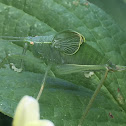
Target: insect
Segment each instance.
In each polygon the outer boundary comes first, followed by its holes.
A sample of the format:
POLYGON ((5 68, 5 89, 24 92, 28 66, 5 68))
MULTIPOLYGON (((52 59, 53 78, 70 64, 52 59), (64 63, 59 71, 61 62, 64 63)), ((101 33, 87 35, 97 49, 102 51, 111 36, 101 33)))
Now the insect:
MULTIPOLYGON (((98 52, 92 48, 92 47, 85 43, 85 39, 84 36, 79 33, 75 31, 70 30, 67 30, 60 32, 55 35, 46 36, 26 37, 9 37, 3 36, 2 38, 8 39, 18 45, 22 46, 22 43, 19 42, 24 41, 24 47, 23 54, 25 54, 27 49, 28 49, 37 57, 42 57, 42 58, 48 66, 43 79, 41 88, 39 93, 37 97, 37 100, 39 100, 40 96, 42 93, 48 72, 50 69, 54 71, 54 73, 59 74, 68 74, 85 71, 98 71, 102 70, 105 71, 105 74, 101 80, 100 84, 99 84, 94 93, 82 117, 78 126, 81 126, 84 120, 88 113, 89 109, 90 109, 92 104, 95 99, 105 80, 109 71, 118 71, 125 70, 125 67, 111 64, 111 63, 103 65, 98 65, 98 61, 99 60, 103 62, 107 62, 102 58, 104 57, 100 56, 98 52), (96 55, 98 58, 97 62, 92 59, 91 64, 87 65, 88 59, 90 60, 90 58, 84 58, 88 56, 89 56, 89 48, 91 48, 91 50, 96 52, 98 55, 96 55), (93 65, 96 64, 97 64, 97 65, 93 65)), ((22 67, 23 62, 21 61, 22 62, 21 67, 22 67)))

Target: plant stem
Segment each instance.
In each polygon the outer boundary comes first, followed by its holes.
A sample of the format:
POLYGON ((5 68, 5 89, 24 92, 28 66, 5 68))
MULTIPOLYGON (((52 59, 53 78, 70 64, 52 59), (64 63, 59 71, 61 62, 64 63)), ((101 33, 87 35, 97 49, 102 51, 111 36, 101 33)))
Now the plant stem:
POLYGON ((94 93, 89 102, 83 115, 82 118, 81 118, 79 123, 78 126, 81 126, 87 115, 95 99, 103 84, 106 78, 109 71, 108 67, 107 70, 106 69, 105 74, 103 78, 102 78, 100 83, 97 87, 94 93))

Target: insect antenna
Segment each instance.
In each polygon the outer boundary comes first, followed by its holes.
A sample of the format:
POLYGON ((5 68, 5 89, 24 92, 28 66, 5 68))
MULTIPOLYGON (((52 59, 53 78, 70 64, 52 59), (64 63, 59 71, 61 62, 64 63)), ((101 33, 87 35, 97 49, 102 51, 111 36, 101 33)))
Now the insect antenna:
POLYGON ((10 42, 16 42, 27 41, 27 37, 20 37, 8 36, 0 36, 1 41, 2 39, 5 40, 9 41, 10 42))

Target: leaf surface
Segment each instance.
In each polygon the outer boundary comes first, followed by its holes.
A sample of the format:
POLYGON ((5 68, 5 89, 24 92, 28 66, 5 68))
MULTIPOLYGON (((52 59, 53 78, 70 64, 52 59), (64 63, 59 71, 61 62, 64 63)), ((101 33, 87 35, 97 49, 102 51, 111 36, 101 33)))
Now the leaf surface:
MULTIPOLYGON (((15 0, 7 1, 0 0, 0 36, 25 36, 48 35, 53 35, 60 31, 67 29, 71 29, 76 31, 80 33, 84 36, 86 40, 86 44, 81 47, 82 53, 77 55, 76 59, 79 63, 88 65, 89 64, 106 64, 108 59, 115 64, 122 65, 126 65, 126 61, 125 57, 126 53, 126 37, 124 32, 109 15, 96 6, 90 3, 85 0, 78 1, 68 0, 35 0, 19 1, 15 0), (78 59, 82 59, 81 63, 78 59)), ((103 72, 97 72, 90 78, 85 78, 83 71, 82 73, 66 75, 54 75, 57 77, 54 78, 53 71, 49 74, 53 77, 48 77, 45 89, 40 99, 41 117, 52 120, 56 126, 70 126, 68 125, 76 126, 84 111, 88 102, 91 97, 103 74, 103 72)), ((43 75, 40 73, 44 73, 46 66, 44 62, 40 59, 33 56, 32 52, 27 52, 26 59, 24 62, 24 71, 21 73, 17 73, 10 69, 8 64, 12 62, 18 67, 20 67, 20 59, 13 56, 14 54, 18 54, 18 55, 22 53, 22 48, 7 41, 0 40, 0 60, 1 64, 0 75, 0 111, 5 114, 12 117, 15 109, 21 97, 25 95, 30 95, 36 97, 40 87, 43 75), (7 61, 5 58, 7 53, 12 55, 7 61)), ((125 125, 126 111, 126 107, 125 98, 126 94, 125 90, 126 72, 121 72, 113 73, 109 73, 109 74, 104 86, 103 86, 92 107, 83 125, 98 126, 102 125, 105 126, 121 126, 125 125)), ((74 62, 72 58, 71 61, 74 62)))

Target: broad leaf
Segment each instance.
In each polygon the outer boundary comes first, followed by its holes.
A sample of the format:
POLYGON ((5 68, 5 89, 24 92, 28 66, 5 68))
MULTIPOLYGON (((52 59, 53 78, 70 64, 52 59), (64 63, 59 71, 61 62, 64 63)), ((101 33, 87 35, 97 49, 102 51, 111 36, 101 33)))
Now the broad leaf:
POLYGON ((94 0, 96 1, 92 0, 88 0, 104 10, 106 13, 110 14, 113 19, 115 19, 116 23, 117 21, 121 27, 126 30, 126 21, 125 23, 126 18, 125 14, 126 8, 126 1, 124 0, 110 0, 112 1, 108 0, 94 0))
MULTIPOLYGON (((66 57, 66 60, 71 61, 75 63, 83 65, 84 64, 88 65, 91 64, 106 64, 109 59, 113 64, 126 65, 126 61, 125 57, 126 53, 125 49, 126 47, 126 39, 124 31, 112 20, 110 16, 96 6, 90 3, 85 0, 77 1, 79 0, 72 1, 74 0, 35 0, 19 1, 15 0, 11 1, 0 0, 0 36, 25 36, 48 35, 54 35, 58 32, 62 31, 66 29, 71 29, 78 32, 84 36, 87 42, 81 46, 79 55, 76 56, 75 60, 69 56, 66 57)), ((56 126, 70 126, 68 125, 76 126, 81 118, 86 106, 101 78, 104 72, 97 72, 90 78, 86 78, 83 72, 79 73, 75 73, 68 75, 58 75, 51 70, 49 75, 53 77, 48 76, 46 85, 43 93, 40 99, 41 118, 45 118, 53 121, 56 126)), ((14 44, 4 40, 0 40, 0 68, 0 111, 8 116, 13 117, 14 111, 20 99, 25 95, 29 95, 36 97, 40 87, 44 72, 46 68, 44 61, 37 57, 37 58, 31 53, 33 52, 28 52, 24 58, 24 71, 21 73, 17 73, 10 69, 9 63, 14 63, 18 67, 20 67, 20 58, 14 56, 22 53, 22 48, 14 44), (8 59, 5 58, 9 53, 10 55, 8 59)), ((125 99, 126 94, 125 90, 126 72, 120 72, 114 73, 110 72, 104 86, 102 88, 100 93, 97 97, 83 125, 97 126, 101 125, 106 126, 121 126, 125 125, 126 112, 126 108, 125 99)))

